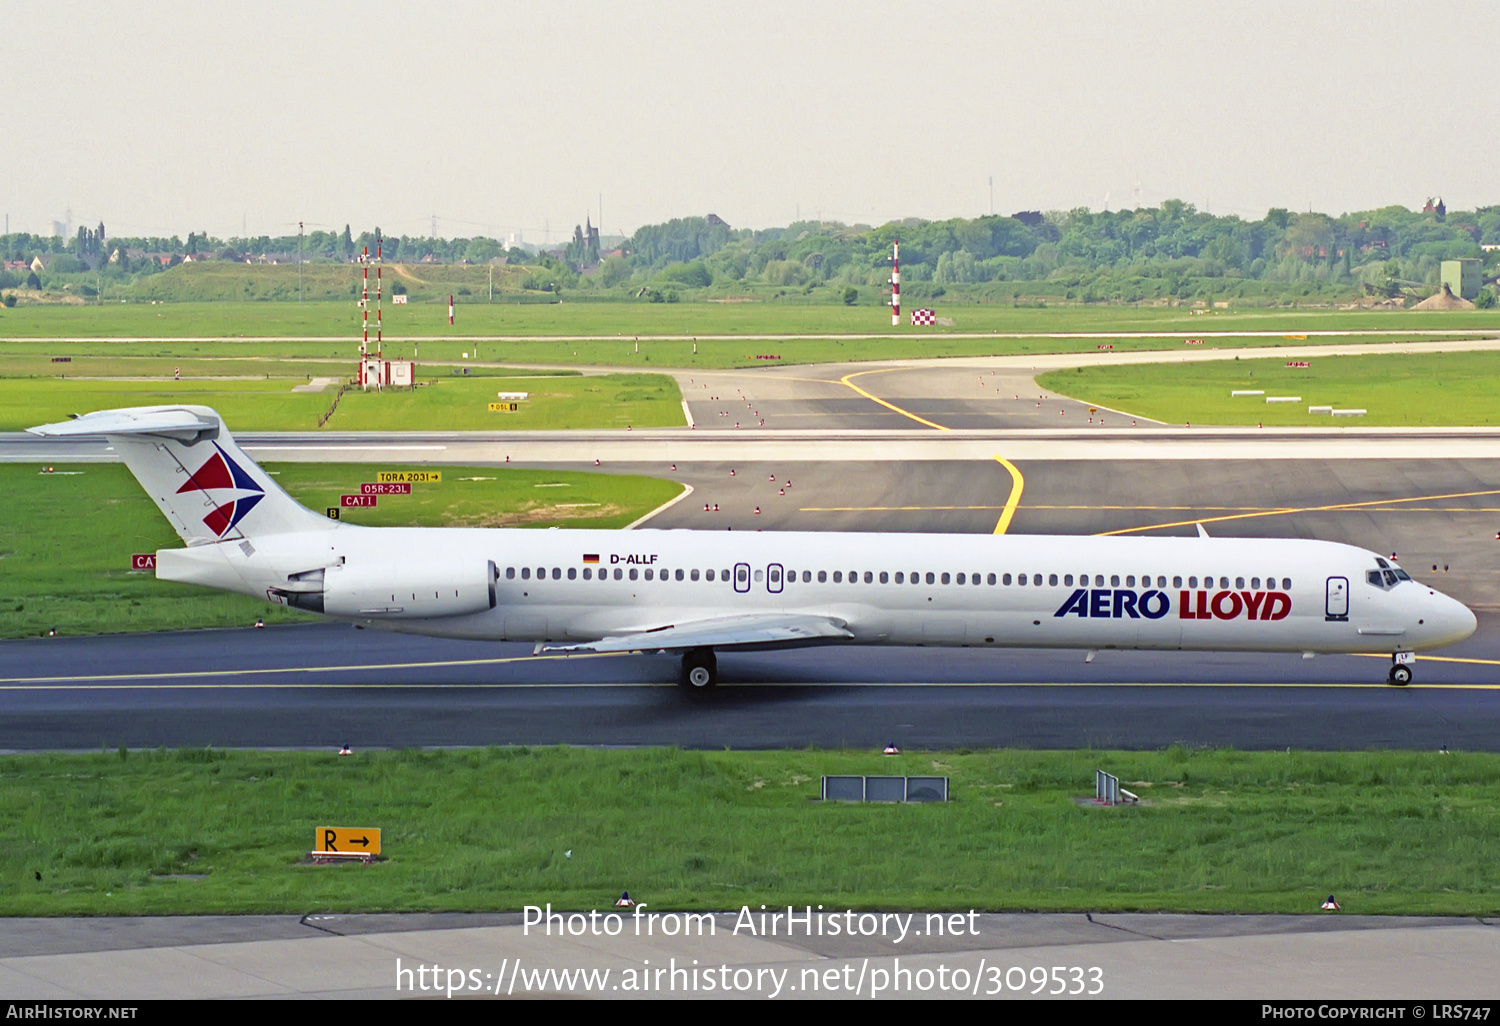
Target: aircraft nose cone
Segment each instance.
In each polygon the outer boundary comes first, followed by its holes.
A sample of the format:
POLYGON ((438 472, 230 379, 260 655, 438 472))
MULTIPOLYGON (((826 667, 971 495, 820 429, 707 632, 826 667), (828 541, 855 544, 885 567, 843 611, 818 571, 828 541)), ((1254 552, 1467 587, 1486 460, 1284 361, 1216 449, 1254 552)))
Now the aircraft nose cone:
POLYGON ((1471 636, 1477 630, 1477 617, 1467 606, 1453 598, 1434 592, 1437 607, 1430 616, 1430 623, 1438 636, 1437 642, 1444 645, 1455 643, 1471 636))

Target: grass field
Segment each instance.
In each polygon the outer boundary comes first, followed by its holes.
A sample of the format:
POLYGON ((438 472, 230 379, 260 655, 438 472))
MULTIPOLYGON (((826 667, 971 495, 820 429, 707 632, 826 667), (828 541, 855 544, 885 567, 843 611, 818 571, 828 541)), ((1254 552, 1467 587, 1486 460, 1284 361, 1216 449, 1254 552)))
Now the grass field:
MULTIPOLYGON (((41 474, 37 465, 0 464, 0 637, 38 636, 54 626, 64 635, 247 625, 260 615, 270 623, 308 618, 304 614, 255 599, 155 580, 154 574, 129 570, 129 555, 180 546, 177 536, 122 464, 58 464, 56 473, 41 474)), ((376 508, 343 510, 347 521, 375 526, 548 526, 619 528, 674 497, 682 488, 677 483, 645 477, 498 468, 443 467, 441 484, 415 485, 411 496, 382 496, 376 508)), ((316 511, 338 504, 340 494, 353 493, 379 469, 427 469, 422 467, 292 463, 265 465, 292 496, 316 511)))
MULTIPOLYGON (((671 376, 650 374, 572 375, 545 377, 527 374, 514 378, 495 376, 464 377, 429 375, 417 390, 351 391, 343 396, 333 417, 322 428, 331 431, 570 429, 685 426, 680 391, 671 376), (515 413, 489 412, 488 405, 499 391, 527 391, 531 396, 515 413)), ((313 431, 334 401, 337 387, 317 393, 292 392, 306 377, 229 380, 138 381, 126 379, 0 377, 0 430, 12 431, 64 419, 69 414, 115 407, 188 403, 212 406, 235 431, 313 431)))
POLYGON ((1347 913, 1493 915, 1500 911, 1500 805, 1494 790, 1500 756, 1462 753, 1026 752, 908 753, 895 759, 860 753, 492 748, 355 754, 191 750, 0 756, 0 915, 508 910, 547 902, 564 909, 606 908, 623 888, 658 911, 813 903, 840 908, 1308 913, 1331 891, 1347 913), (823 773, 950 775, 954 800, 944 805, 855 805, 813 801, 823 773), (317 825, 380 827, 386 861, 370 867, 306 865, 317 825), (1142 806, 1108 809, 1079 804, 1103 766, 1146 799, 1142 806))
POLYGON ((1173 424, 1296 426, 1483 426, 1500 424, 1496 382, 1500 374, 1500 352, 1318 357, 1306 368, 1289 368, 1285 360, 1241 359, 1226 361, 1089 368, 1049 373, 1037 378, 1043 387, 1074 398, 1173 424), (1312 405, 1367 409, 1365 417, 1341 418, 1307 412, 1312 405), (1300 403, 1268 404, 1262 396, 1231 397, 1231 391, 1264 389, 1266 396, 1301 396, 1300 403))
MULTIPOLYGON (((907 324, 891 328, 888 307, 769 302, 656 304, 641 302, 486 303, 477 296, 460 298, 454 326, 448 326, 446 302, 383 307, 384 333, 388 339, 490 335, 577 335, 630 338, 637 335, 677 335, 728 334, 752 338, 786 334, 871 333, 914 339, 968 332, 1158 331, 1189 336, 1207 331, 1280 331, 1397 329, 1468 332, 1500 330, 1500 311, 1427 312, 1326 310, 1245 311, 1225 310, 1196 314, 1186 307, 1071 306, 1047 308, 934 302, 937 313, 956 321, 952 327, 914 328, 907 324)), ((100 306, 21 306, 0 310, 0 339, 43 337, 126 337, 141 338, 297 336, 359 338, 362 320, 355 301, 294 303, 290 302, 110 303, 100 306)))

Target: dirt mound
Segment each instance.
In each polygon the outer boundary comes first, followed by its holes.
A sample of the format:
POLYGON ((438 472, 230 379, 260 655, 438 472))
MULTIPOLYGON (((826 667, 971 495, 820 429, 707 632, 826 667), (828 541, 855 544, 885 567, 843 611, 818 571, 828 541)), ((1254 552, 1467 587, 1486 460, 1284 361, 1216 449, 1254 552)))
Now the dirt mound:
POLYGON ((1445 284, 1437 293, 1417 304, 1413 309, 1418 310, 1472 310, 1476 308, 1474 302, 1454 296, 1445 284))

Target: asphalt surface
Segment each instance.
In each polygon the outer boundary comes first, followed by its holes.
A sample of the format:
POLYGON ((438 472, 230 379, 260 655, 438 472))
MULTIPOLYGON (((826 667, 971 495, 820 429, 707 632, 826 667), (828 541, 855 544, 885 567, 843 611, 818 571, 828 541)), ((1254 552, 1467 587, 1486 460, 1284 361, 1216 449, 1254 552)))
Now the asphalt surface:
POLYGON ((1349 656, 1105 652, 1086 665, 1081 652, 847 647, 720 655, 720 688, 694 695, 673 686, 678 662, 666 655, 532 656, 530 645, 424 639, 326 624, 261 629, 0 642, 0 750, 183 746, 330 748, 518 744, 639 745, 759 749, 806 746, 971 746, 1155 748, 1175 744, 1271 749, 1440 748, 1500 751, 1500 633, 1488 618, 1474 638, 1417 665, 1417 685, 1403 690, 1384 686, 1384 660, 1349 656))

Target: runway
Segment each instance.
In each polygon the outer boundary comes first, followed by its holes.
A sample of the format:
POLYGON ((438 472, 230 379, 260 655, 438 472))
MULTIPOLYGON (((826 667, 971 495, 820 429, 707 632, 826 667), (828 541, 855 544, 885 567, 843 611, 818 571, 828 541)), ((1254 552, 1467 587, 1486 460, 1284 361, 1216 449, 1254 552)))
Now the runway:
POLYGON ((1104 652, 1090 665, 1072 651, 838 647, 767 653, 721 653, 719 689, 696 695, 674 687, 677 660, 663 655, 532 657, 530 645, 423 639, 325 624, 276 628, 0 642, 1 751, 195 746, 275 748, 449 746, 509 744, 674 745, 693 748, 880 747, 890 741, 912 747, 1158 748, 1174 744, 1265 749, 1440 748, 1500 751, 1500 640, 1491 620, 1471 640, 1417 664, 1418 684, 1403 690, 1382 685, 1386 662, 1368 657, 1104 652))

